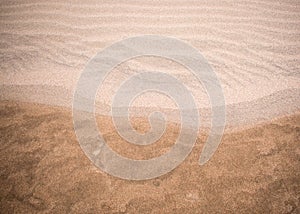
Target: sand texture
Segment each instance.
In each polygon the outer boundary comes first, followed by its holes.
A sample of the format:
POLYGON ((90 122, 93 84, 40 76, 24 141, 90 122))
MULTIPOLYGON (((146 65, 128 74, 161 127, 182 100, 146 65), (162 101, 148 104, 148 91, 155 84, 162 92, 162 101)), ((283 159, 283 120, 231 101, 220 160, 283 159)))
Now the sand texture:
MULTIPOLYGON (((175 37, 184 41, 198 49, 209 62, 217 74, 223 88, 226 101, 228 123, 235 125, 235 121, 245 115, 250 117, 237 122, 238 125, 267 120, 286 113, 290 114, 299 110, 300 102, 299 60, 300 56, 300 5, 298 0, 277 1, 269 0, 258 1, 234 0, 189 1, 167 0, 142 2, 137 0, 123 1, 43 1, 27 0, 23 1, 2 1, 0 6, 1 16, 0 26, 1 32, 1 71, 0 75, 1 93, 0 99, 9 99, 36 102, 70 107, 72 103, 72 96, 80 74, 89 60, 101 50, 119 40, 138 35, 151 34, 175 37), (270 105, 266 115, 264 109, 266 105, 270 105)), ((185 83, 193 94, 199 109, 209 109, 209 101, 203 88, 183 66, 160 59, 144 58, 127 61, 115 69, 99 90, 97 101, 106 106, 111 104, 111 99, 118 88, 120 81, 141 70, 151 70, 168 72, 185 83)), ((174 108, 165 104, 166 99, 154 101, 145 99, 133 104, 137 107, 144 108, 154 103, 160 108, 174 108)))
POLYGON ((76 0, 72 1, 48 0, 1 0, 0 7, 0 213, 240 213, 300 213, 300 0, 186 0, 155 0, 151 1, 125 0, 76 0), (164 72, 173 76, 186 86, 193 96, 201 117, 201 126, 196 146, 186 160, 174 170, 158 178, 139 182, 119 179, 106 174, 93 165, 81 149, 75 135, 72 117, 72 101, 77 82, 88 61, 100 51, 117 41, 134 36, 151 34, 177 38, 198 49, 212 67, 220 81, 226 102, 226 127, 222 142, 210 161, 202 167, 197 164, 211 124, 212 113, 209 98, 204 87, 184 66, 170 60, 151 56, 135 58, 117 65, 99 87, 95 100, 95 108, 99 130, 111 148, 125 157, 139 159, 148 159, 164 154, 174 143, 179 131, 179 113, 173 101, 165 96, 147 93, 134 100, 129 110, 134 127, 141 132, 149 131, 149 124, 146 118, 152 111, 161 111, 167 115, 167 129, 161 139, 153 145, 142 147, 129 144, 118 135, 111 120, 111 105, 113 97, 124 80, 143 71, 155 71, 164 72))
MULTIPOLYGON (((245 213, 299 213, 300 199, 300 125, 300 114, 279 119, 257 127, 225 135, 219 148, 211 160, 205 166, 199 166, 197 162, 206 137, 205 133, 200 134, 195 147, 187 159, 178 168, 163 176, 155 179, 144 181, 127 181, 116 178, 102 172, 93 165, 84 154, 77 141, 74 133, 71 114, 69 110, 56 107, 50 107, 43 105, 8 102, 1 102, 0 107, 1 117, 0 132, 0 181, 1 185, 0 210, 4 213, 27 213, 31 212, 52 213, 152 213, 230 213, 234 212, 245 213)), ((124 143, 113 128, 109 117, 98 118, 99 124, 99 129, 112 148, 124 156, 140 159, 153 157, 168 149, 178 134, 176 124, 168 124, 168 131, 161 141, 151 147, 142 148, 124 143)), ((136 118, 133 125, 140 131, 147 131, 149 125, 145 120, 136 118)))

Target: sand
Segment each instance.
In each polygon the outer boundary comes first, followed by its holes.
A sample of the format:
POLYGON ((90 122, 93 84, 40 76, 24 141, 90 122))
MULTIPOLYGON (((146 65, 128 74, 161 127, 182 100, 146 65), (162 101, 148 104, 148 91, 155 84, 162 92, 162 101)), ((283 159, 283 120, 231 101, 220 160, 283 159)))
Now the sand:
MULTIPOLYGON (((222 142, 217 151, 209 162, 203 166, 198 166, 198 158, 206 137, 206 133, 201 132, 192 152, 184 162, 174 170, 167 174, 158 178, 144 181, 131 181, 119 179, 102 172, 92 164, 82 151, 77 141, 73 128, 71 111, 65 108, 51 107, 44 105, 6 101, 0 104, 1 119, 0 128, 0 181, 1 185, 0 198, 0 208, 2 213, 29 213, 33 212, 50 213, 168 213, 230 213, 234 212, 245 213, 298 213, 300 205, 300 125, 300 113, 272 121, 266 124, 242 131, 224 135, 222 142)), ((167 131, 162 140, 153 146, 143 148, 126 144, 118 135, 112 125, 110 117, 99 117, 98 121, 100 130, 110 146, 116 151, 125 156, 138 159, 146 159, 157 156, 168 149, 178 134, 177 124, 169 124, 167 131)), ((141 118, 135 118, 133 122, 135 127, 140 131, 146 131, 150 125, 141 118)))
MULTIPOLYGON (((2 1, 1 6, 1 68, 0 81, 1 92, 0 99, 8 99, 28 102, 29 101, 62 106, 71 107, 73 93, 80 74, 89 60, 104 48, 122 39, 139 35, 150 34, 175 37, 182 40, 198 49, 213 67, 221 82, 227 106, 232 106, 227 109, 228 124, 233 119, 232 125, 246 125, 253 122, 266 121, 280 115, 292 113, 299 110, 300 102, 299 59, 300 51, 300 5, 298 0, 278 1, 265 0, 261 1, 231 0, 193 1, 166 0, 141 2, 136 0, 124 1, 55 1, 42 1, 27 0, 23 1, 2 1), (266 99, 269 106, 266 116, 261 105, 266 99), (250 114, 252 116, 234 124, 236 120, 250 114)), ((124 63, 114 70, 99 90, 97 101, 106 106, 111 104, 111 100, 117 89, 120 81, 143 69, 168 72, 186 84, 194 96, 199 109, 209 109, 209 102, 204 89, 190 74, 184 67, 163 60, 144 57, 124 63)), ((135 103, 136 107, 146 108, 154 102, 142 100, 135 103)), ((156 100, 159 108, 175 108, 166 104, 166 99, 156 100)))
POLYGON ((299 173, 300 169, 299 131, 300 117, 300 0, 273 1, 222 0, 156 0, 152 1, 124 0, 113 1, 103 0, 48 1, 44 0, 2 0, 0 6, 0 190, 0 213, 26 213, 33 212, 56 213, 100 213, 227 213, 231 212, 248 213, 299 213, 300 193, 299 173), (145 34, 150 34, 175 37, 198 49, 215 71, 221 83, 226 103, 226 129, 221 145, 208 163, 200 167, 198 161, 210 124, 211 112, 209 99, 204 88, 185 67, 169 60, 153 57, 141 57, 124 62, 112 70, 98 90, 95 107, 99 129, 111 148, 129 158, 146 159, 163 154, 172 146, 179 130, 177 109, 173 102, 164 96, 149 94, 139 97, 133 102, 130 111, 135 128, 143 133, 150 128, 146 118, 150 112, 158 110, 166 113, 168 125, 164 136, 155 145, 140 147, 131 145, 118 136, 112 124, 110 109, 112 99, 122 81, 143 70, 158 71, 170 74, 186 85, 193 95, 201 117, 201 126, 196 146, 188 157, 178 168, 160 178, 137 182, 118 179, 102 172, 92 164, 81 149, 74 133, 71 108, 74 91, 81 73, 91 58, 104 48, 122 39, 145 34))

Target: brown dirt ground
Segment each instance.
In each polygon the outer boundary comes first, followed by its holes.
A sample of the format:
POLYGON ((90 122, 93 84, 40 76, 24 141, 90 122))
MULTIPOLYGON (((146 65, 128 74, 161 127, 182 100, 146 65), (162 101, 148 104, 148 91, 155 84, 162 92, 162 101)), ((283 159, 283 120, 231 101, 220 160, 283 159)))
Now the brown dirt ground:
MULTIPOLYGON (((0 187, 0 207, 1 213, 96 213, 230 213, 234 212, 245 213, 300 213, 300 114, 296 114, 245 130, 237 132, 225 134, 221 144, 211 160, 203 166, 198 166, 198 160, 206 135, 201 133, 195 147, 187 159, 173 171, 161 177, 145 181, 128 181, 113 177, 97 169, 84 154, 77 141, 73 128, 71 111, 61 108, 35 104, 8 102, 0 102, 0 187)), ((171 146, 178 133, 178 126, 169 123, 165 136, 157 144, 144 148, 127 144, 114 131, 110 118, 99 117, 99 129, 104 133, 104 137, 113 149, 125 156, 141 159, 152 157, 162 154, 171 146)), ((145 131, 150 126, 142 119, 138 118, 134 120, 135 126, 141 131, 145 131)))

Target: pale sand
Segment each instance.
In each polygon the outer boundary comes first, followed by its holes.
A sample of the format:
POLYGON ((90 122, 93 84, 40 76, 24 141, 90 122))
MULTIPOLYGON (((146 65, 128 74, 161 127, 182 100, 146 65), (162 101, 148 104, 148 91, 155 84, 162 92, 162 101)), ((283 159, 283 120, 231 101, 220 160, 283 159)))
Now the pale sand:
MULTIPOLYGON (((232 125, 246 125, 254 122, 268 120, 280 115, 289 114, 299 110, 300 102, 300 84, 299 73, 300 45, 300 5, 298 0, 280 1, 251 1, 241 0, 183 1, 133 1, 37 1, 3 1, 0 6, 1 14, 0 28, 1 32, 1 71, 0 75, 1 93, 0 99, 8 99, 37 102, 70 107, 72 103, 72 95, 78 79, 88 60, 101 50, 116 41, 136 35, 151 34, 170 36, 180 39, 197 48, 213 67, 221 82, 224 92, 226 103, 229 107, 227 113, 228 123, 233 121, 232 125), (251 115, 241 121, 235 121, 245 115, 251 115), (266 114, 264 108, 270 104, 266 114)), ((184 82, 192 92, 200 110, 209 108, 209 103, 205 91, 182 66, 155 59, 145 58, 130 61, 116 68, 107 80, 99 93, 97 101, 102 105, 109 106, 120 81, 141 69, 165 71, 173 74, 184 82)), ((135 103, 136 107, 145 107, 154 103, 160 108, 175 108, 165 99, 158 99, 154 102, 145 98, 135 103)))
MULTIPOLYGON (((200 134, 193 151, 181 165, 169 173, 158 178, 145 181, 128 181, 116 178, 105 173, 96 168, 85 155, 77 142, 73 127, 71 110, 43 105, 8 102, 1 102, 0 107, 1 118, 0 127, 0 210, 4 213, 70 213, 220 213, 300 213, 300 113, 269 122, 264 125, 242 131, 224 135, 222 142, 217 151, 209 162, 203 166, 198 166, 198 160, 206 135, 200 134)), ((114 150, 127 157, 139 159, 146 159, 160 155, 171 147, 178 134, 178 127, 174 124, 169 124, 167 131, 161 140, 150 147, 132 146, 122 140, 115 131, 109 117, 98 118, 99 126, 109 144, 114 150)), ((140 131, 146 131, 149 126, 142 118, 133 120, 135 126, 140 131)))

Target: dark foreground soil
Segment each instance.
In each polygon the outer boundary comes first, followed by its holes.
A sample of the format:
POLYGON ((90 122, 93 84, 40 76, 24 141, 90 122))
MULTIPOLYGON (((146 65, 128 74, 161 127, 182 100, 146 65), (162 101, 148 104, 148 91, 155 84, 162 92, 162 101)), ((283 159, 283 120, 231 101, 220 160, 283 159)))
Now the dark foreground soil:
MULTIPOLYGON (((225 135, 221 144, 211 160, 203 166, 198 166, 198 160, 206 135, 200 135, 195 147, 187 159, 173 171, 161 177, 145 181, 129 181, 116 178, 101 171, 92 164, 81 149, 74 133, 71 112, 65 109, 43 105, 8 102, 0 102, 0 213, 69 213, 219 213, 300 213, 300 113, 242 131, 225 135)), ((134 157, 141 159, 163 154, 172 144, 178 133, 178 126, 170 124, 166 133, 158 144, 148 148, 128 145, 115 133, 110 118, 98 118, 99 126, 112 148, 126 156, 134 157)), ((134 122, 135 126, 141 130, 149 128, 147 122, 137 118, 134 122)))

